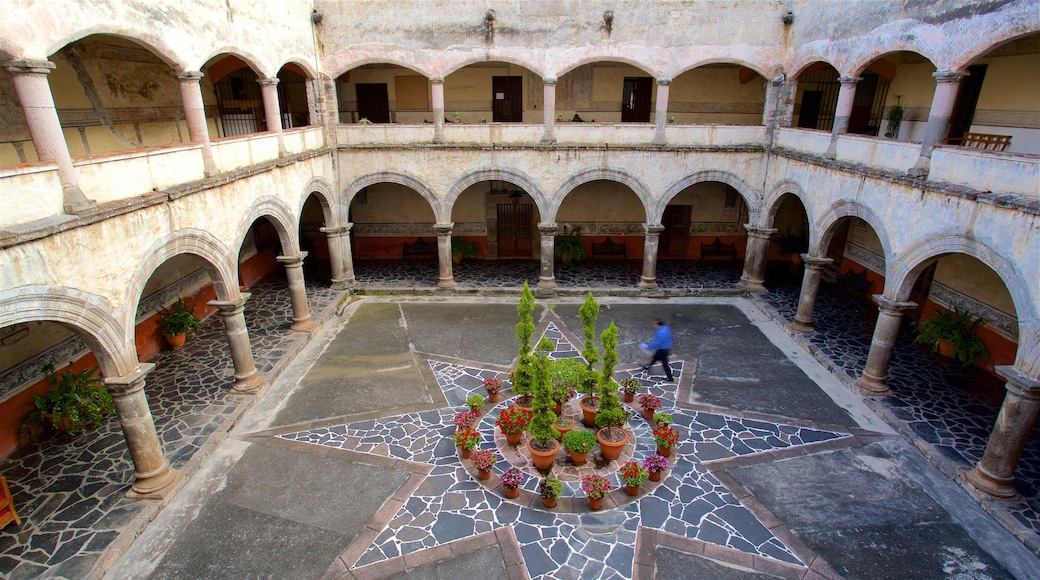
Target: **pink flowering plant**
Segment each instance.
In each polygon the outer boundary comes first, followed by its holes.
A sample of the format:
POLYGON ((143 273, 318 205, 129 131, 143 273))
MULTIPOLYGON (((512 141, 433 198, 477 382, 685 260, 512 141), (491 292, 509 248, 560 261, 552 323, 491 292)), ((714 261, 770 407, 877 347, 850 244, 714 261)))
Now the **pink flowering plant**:
POLYGON ((662 402, 660 398, 650 393, 640 393, 637 397, 637 402, 645 409, 656 410, 661 408, 662 402))
POLYGON ((493 377, 484 380, 483 385, 484 388, 490 397, 491 396, 497 394, 502 390, 503 386, 503 380, 497 377, 493 377))
POLYGON ((589 499, 602 499, 611 491, 612 487, 608 479, 601 475, 597 474, 590 474, 582 477, 582 489, 586 494, 589 499))
POLYGON ((454 424, 459 429, 472 428, 478 419, 478 414, 472 411, 464 411, 456 414, 454 418, 454 424))
POLYGON ((497 462, 497 457, 494 451, 486 449, 475 452, 472 457, 473 464, 478 470, 487 471, 491 469, 497 462))
POLYGON ((644 459, 642 464, 650 473, 662 472, 669 467, 668 459, 661 455, 655 453, 648 456, 644 459))
POLYGON ((508 488, 517 488, 522 484, 526 476, 520 469, 514 466, 505 471, 501 478, 501 483, 508 488))

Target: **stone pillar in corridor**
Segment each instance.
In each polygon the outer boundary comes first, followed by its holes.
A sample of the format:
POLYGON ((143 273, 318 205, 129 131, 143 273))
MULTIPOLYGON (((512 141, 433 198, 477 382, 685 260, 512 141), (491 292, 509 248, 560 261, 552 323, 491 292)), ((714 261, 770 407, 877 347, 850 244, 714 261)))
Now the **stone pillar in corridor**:
POLYGON ((219 171, 214 160, 205 113, 203 99, 200 86, 200 82, 204 75, 198 71, 187 71, 177 75, 185 114, 185 119, 188 129, 191 142, 202 144, 202 156, 205 176, 210 177, 218 175, 219 171))
POLYGON ((765 269, 767 262, 770 236, 777 232, 777 228, 761 228, 744 223, 748 236, 745 254, 744 267, 739 284, 740 287, 753 292, 762 292, 766 290, 764 284, 765 269))
POLYGON ((863 374, 856 380, 855 385, 860 392, 866 395, 886 395, 891 393, 887 383, 888 370, 894 346, 904 312, 916 308, 917 304, 913 302, 899 302, 893 301, 881 295, 876 294, 872 296, 879 307, 879 313, 866 364, 863 374))
POLYGON ((790 126, 793 118, 795 95, 798 80, 788 80, 786 74, 782 74, 770 80, 767 89, 763 113, 763 124, 766 128, 768 145, 771 149, 777 128, 790 126))
POLYGON ((801 288, 798 307, 794 320, 786 327, 793 332, 814 332, 813 317, 816 297, 818 293, 823 268, 834 260, 826 257, 822 258, 812 256, 808 254, 800 254, 804 264, 803 282, 801 288))
POLYGON ((57 172, 63 191, 63 212, 70 214, 83 212, 95 207, 97 202, 86 198, 78 183, 78 179, 56 110, 47 76, 56 65, 51 61, 24 59, 6 62, 5 66, 9 72, 24 115, 35 150, 39 160, 58 164, 57 172))
POLYGON ((1003 498, 1011 498, 1017 495, 1014 485, 1014 473, 1022 453, 1040 413, 1040 380, 1026 376, 1012 366, 996 366, 995 371, 1007 380, 1005 397, 982 458, 973 470, 964 475, 968 482, 978 489, 992 496, 1003 498))
POLYGON ((104 378, 103 382, 113 398, 118 420, 122 429, 134 467, 135 480, 126 496, 133 499, 163 499, 176 488, 184 474, 178 470, 172 469, 164 455, 144 390, 145 376, 156 367, 151 363, 140 363, 132 373, 118 377, 104 378))
POLYGON ((666 134, 666 127, 668 112, 668 107, 671 79, 666 77, 657 79, 657 90, 655 116, 655 134, 653 140, 654 145, 664 145, 667 143, 666 134))
POLYGON ((659 240, 660 234, 665 228, 659 224, 644 225, 645 234, 644 243, 643 270, 638 285, 641 289, 652 289, 657 288, 656 275, 656 266, 659 247, 659 240))
POLYGON ((556 287, 554 272, 554 255, 555 237, 558 227, 556 223, 549 224, 539 224, 538 227, 540 234, 540 270, 539 281, 537 287, 545 289, 551 289, 556 287))
POLYGON ((433 225, 433 230, 438 234, 438 256, 439 272, 438 287, 445 288, 454 288, 455 285, 453 276, 452 263, 452 251, 451 240, 454 223, 441 223, 433 225))
POLYGON ((836 145, 838 136, 847 133, 852 110, 854 103, 857 83, 862 79, 859 77, 850 77, 842 76, 838 78, 840 86, 832 131, 831 140, 829 147, 825 153, 825 157, 832 159, 836 158, 836 145))
POLYGON ((554 129, 555 124, 556 91, 557 77, 547 77, 543 79, 543 95, 544 107, 543 111, 544 133, 541 142, 547 144, 556 142, 554 129))
POLYGON ((327 235, 331 266, 332 288, 340 290, 356 287, 356 282, 352 262, 349 232, 353 224, 348 222, 345 226, 331 228, 323 227, 319 230, 327 235))
POLYGON ((236 393, 259 395, 266 388, 267 383, 263 376, 256 369, 244 315, 244 304, 252 294, 243 292, 237 299, 228 301, 212 300, 208 304, 218 309, 219 314, 223 319, 229 341, 229 345, 234 367, 234 375, 235 381, 231 390, 236 393))
POLYGON ((285 267, 287 280, 291 303, 293 321, 291 329, 297 332, 312 332, 316 326, 310 315, 307 298, 302 264, 308 253, 302 251, 294 256, 279 256, 275 259, 285 267))
POLYGON ((270 77, 256 81, 260 84, 264 108, 266 125, 269 132, 274 132, 277 138, 279 155, 281 158, 289 154, 284 144, 284 138, 282 129, 280 108, 277 91, 277 85, 280 80, 276 77, 270 77))
POLYGON ((937 83, 933 98, 925 131, 921 144, 920 156, 914 167, 909 170, 910 176, 927 177, 930 167, 930 156, 935 146, 942 143, 947 136, 961 79, 967 75, 963 73, 950 71, 940 71, 932 74, 937 83))
POLYGON ((434 143, 441 143, 445 141, 443 132, 444 124, 445 111, 444 94, 444 78, 435 77, 430 79, 431 85, 432 106, 434 119, 434 143))

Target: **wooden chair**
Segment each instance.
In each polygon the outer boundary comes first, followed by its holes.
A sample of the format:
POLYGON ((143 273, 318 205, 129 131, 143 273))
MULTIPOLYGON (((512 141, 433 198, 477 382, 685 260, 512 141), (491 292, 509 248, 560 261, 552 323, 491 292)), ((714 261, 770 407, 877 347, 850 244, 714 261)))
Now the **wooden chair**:
POLYGON ((961 138, 954 138, 946 140, 946 144, 958 145, 965 147, 994 151, 1005 151, 1011 143, 1012 136, 1008 135, 1004 135, 973 133, 968 132, 964 134, 961 138))
POLYGON ((13 499, 9 490, 5 476, 0 476, 0 529, 4 528, 12 522, 20 526, 20 519, 13 505, 13 499))

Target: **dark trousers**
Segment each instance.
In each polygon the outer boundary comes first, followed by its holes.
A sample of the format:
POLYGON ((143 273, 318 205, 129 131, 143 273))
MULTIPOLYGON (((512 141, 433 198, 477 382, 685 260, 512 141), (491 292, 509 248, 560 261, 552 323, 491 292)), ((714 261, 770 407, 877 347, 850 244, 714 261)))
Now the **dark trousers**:
POLYGON ((644 366, 644 371, 648 371, 656 362, 660 362, 664 368, 666 379, 672 382, 673 378, 672 373, 668 361, 668 357, 670 353, 670 349, 657 349, 654 353, 652 360, 644 366))

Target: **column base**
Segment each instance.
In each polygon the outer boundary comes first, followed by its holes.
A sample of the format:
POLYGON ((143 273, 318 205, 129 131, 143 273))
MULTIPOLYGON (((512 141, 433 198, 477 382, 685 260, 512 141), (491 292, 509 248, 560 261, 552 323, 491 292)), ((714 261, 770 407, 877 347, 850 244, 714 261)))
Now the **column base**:
POLYGON ((332 281, 331 288, 337 290, 347 290, 352 289, 357 287, 358 285, 355 278, 351 277, 352 278, 337 279, 333 278, 332 281))
POLYGON ((96 208, 97 204, 95 200, 87 199, 81 189, 77 186, 63 188, 63 209, 66 214, 76 214, 85 212, 96 208))
POLYGON ((555 278, 539 278, 537 285, 538 288, 545 289, 555 289, 557 285, 556 286, 555 278))
POLYGON ((317 328, 317 324, 309 317, 302 320, 294 320, 290 330, 296 332, 312 333, 317 328))
POLYGON ((749 278, 742 278, 738 283, 738 287, 753 292, 766 292, 767 290, 764 284, 764 280, 760 280, 749 278))
POLYGON ((455 283, 453 278, 448 278, 446 279, 439 279, 437 285, 438 288, 447 289, 455 289, 455 283))
POLYGON ((213 159, 209 158, 204 158, 204 176, 208 178, 209 177, 214 177, 219 176, 220 172, 215 163, 213 159))
POLYGON ((913 167, 908 171, 908 175, 912 177, 927 178, 930 170, 930 158, 921 156, 913 167))
POLYGON ((258 371, 254 370, 251 374, 243 376, 235 375, 235 382, 230 390, 234 393, 241 394, 259 395, 266 390, 268 384, 265 378, 258 371))
POLYGON ((796 333, 806 333, 815 331, 812 321, 803 321, 796 318, 785 327, 790 331, 796 333))
POLYGON ((642 289, 654 289, 658 287, 656 280, 656 278, 646 278, 641 276, 637 286, 642 289))
POLYGON ((876 379, 863 374, 855 381, 855 386, 860 393, 866 396, 876 396, 891 395, 891 390, 884 379, 876 379))
POLYGON ((974 469, 966 473, 964 477, 972 486, 982 492, 995 497, 1005 499, 1015 498, 1018 494, 1014 486, 1014 478, 1005 478, 994 475, 985 470, 981 465, 977 465, 974 469))
POLYGON ((556 136, 547 134, 541 138, 540 143, 542 145, 554 145, 557 141, 556 136))
POLYGON ((184 473, 179 470, 170 468, 167 464, 166 469, 158 475, 150 477, 137 479, 125 495, 128 499, 164 499, 178 488, 184 477, 184 473))

